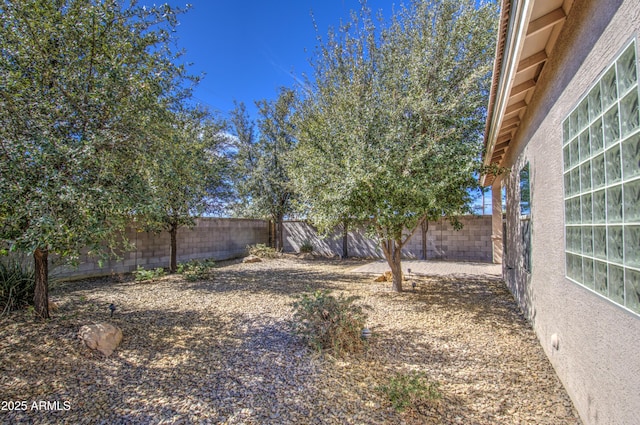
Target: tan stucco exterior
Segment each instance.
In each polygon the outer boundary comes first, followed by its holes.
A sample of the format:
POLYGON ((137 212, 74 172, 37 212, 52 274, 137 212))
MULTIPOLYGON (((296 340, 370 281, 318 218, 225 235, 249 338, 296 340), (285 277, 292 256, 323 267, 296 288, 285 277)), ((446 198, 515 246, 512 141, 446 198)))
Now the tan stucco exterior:
MULTIPOLYGON (((512 133, 506 150, 500 157, 501 165, 511 168, 511 173, 493 182, 494 194, 503 183, 507 193, 506 230, 503 266, 505 280, 533 326, 546 353, 573 401, 585 424, 640 424, 640 316, 565 278, 565 239, 562 135, 562 123, 608 67, 633 38, 640 42, 640 0, 575 0, 567 15, 552 52, 545 61, 526 102, 527 108, 518 115, 518 124, 512 133), (532 255, 531 273, 524 269, 519 204, 519 170, 528 162, 530 166, 531 191, 532 255)), ((494 235, 497 231, 498 217, 494 217, 494 235)), ((487 156, 492 157, 493 152, 490 148, 487 156)))

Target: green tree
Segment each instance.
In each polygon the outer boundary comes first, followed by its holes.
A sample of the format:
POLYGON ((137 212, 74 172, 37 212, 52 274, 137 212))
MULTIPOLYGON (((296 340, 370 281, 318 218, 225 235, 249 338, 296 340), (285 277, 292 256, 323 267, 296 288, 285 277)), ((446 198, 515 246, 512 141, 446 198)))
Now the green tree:
POLYGON ((226 153, 226 139, 223 135, 224 123, 214 117, 207 111, 195 109, 184 109, 178 112, 168 112, 167 119, 162 122, 159 137, 158 149, 154 152, 152 166, 147 170, 149 177, 149 185, 152 194, 149 198, 150 205, 141 217, 141 222, 146 230, 167 230, 170 235, 170 272, 174 273, 177 269, 177 234, 179 227, 195 225, 195 218, 206 213, 218 213, 223 210, 225 201, 228 197, 229 185, 228 175, 229 159, 226 153))
POLYGON ((236 181, 244 211, 250 215, 270 218, 276 225, 275 248, 281 251, 283 247, 283 237, 282 224, 285 216, 292 211, 292 203, 294 194, 289 173, 291 154, 295 145, 293 117, 296 98, 294 90, 281 88, 276 101, 261 100, 256 102, 259 115, 257 124, 259 132, 258 140, 255 141, 252 122, 250 121, 242 104, 236 106, 231 119, 237 142, 236 181))
POLYGON ((327 231, 337 225, 346 216, 354 223, 366 226, 369 234, 377 238, 392 271, 394 291, 402 291, 401 250, 405 243, 426 219, 445 214, 456 224, 455 216, 466 209, 469 199, 468 189, 477 185, 472 173, 478 171, 489 86, 497 17, 496 7, 492 4, 475 5, 473 0, 413 1, 409 6, 402 5, 387 24, 380 18, 374 20, 365 4, 359 14, 353 14, 351 22, 328 34, 326 41, 321 41, 313 61, 314 73, 299 111, 297 160, 292 170, 297 189, 306 204, 310 205, 309 216, 320 228, 327 231))
POLYGON ((103 252, 118 245, 120 232, 147 193, 142 172, 155 148, 153 138, 148 137, 149 129, 168 105, 185 95, 185 69, 175 63, 178 55, 173 52, 172 34, 180 11, 167 6, 141 7, 115 0, 100 2, 85 0, 0 0, 0 217, 0 239, 12 249, 32 254, 35 262, 35 309, 38 316, 48 318, 48 256, 55 253, 68 260, 76 259, 82 247, 88 247, 90 253, 103 252))
POLYGON ((234 102, 235 106, 230 113, 230 130, 232 134, 230 140, 234 150, 231 171, 231 176, 233 192, 233 200, 230 207, 231 211, 234 216, 243 217, 262 216, 262 214, 251 209, 251 196, 253 184, 253 171, 257 165, 256 148, 257 139, 255 128, 255 124, 250 118, 246 110, 246 105, 243 103, 234 102))

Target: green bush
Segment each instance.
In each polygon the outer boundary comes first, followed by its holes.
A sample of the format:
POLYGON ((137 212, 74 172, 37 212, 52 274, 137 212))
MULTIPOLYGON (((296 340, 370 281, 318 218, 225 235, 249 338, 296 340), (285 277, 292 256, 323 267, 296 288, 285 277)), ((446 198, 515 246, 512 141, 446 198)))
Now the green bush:
POLYGON ((305 240, 307 241, 304 241, 300 248, 300 252, 303 253, 312 253, 314 249, 313 245, 312 244, 309 240, 305 240))
POLYGON ((33 304, 33 300, 35 287, 35 275, 32 267, 25 265, 23 261, 12 259, 3 259, 0 263, 0 313, 22 308, 27 306, 33 304))
POLYGON ((309 346, 319 351, 327 350, 339 355, 349 352, 357 352, 365 347, 366 341, 361 334, 367 318, 362 306, 355 305, 354 302, 358 297, 353 296, 349 297, 340 296, 336 298, 327 291, 317 291, 311 294, 303 294, 298 301, 293 303, 294 311, 294 332, 302 337, 309 346))
POLYGON ((378 390, 385 394, 397 411, 402 411, 409 407, 417 407, 421 404, 428 403, 441 398, 441 394, 438 389, 440 383, 436 382, 429 382, 424 373, 414 372, 410 374, 399 374, 391 378, 388 385, 379 387, 378 390))
POLYGON ((150 280, 164 276, 165 272, 163 268, 159 268, 146 270, 142 266, 138 266, 136 270, 133 273, 136 281, 145 281, 150 280))
POLYGON ((258 244, 254 245, 250 245, 246 247, 250 255, 253 255, 262 258, 275 258, 279 256, 279 253, 274 249, 276 248, 269 247, 264 244, 258 244))
POLYGON ((178 265, 177 272, 182 275, 188 281, 193 281, 204 280, 210 278, 212 273, 211 269, 215 266, 215 261, 208 259, 206 260, 192 260, 186 263, 182 263, 178 265))

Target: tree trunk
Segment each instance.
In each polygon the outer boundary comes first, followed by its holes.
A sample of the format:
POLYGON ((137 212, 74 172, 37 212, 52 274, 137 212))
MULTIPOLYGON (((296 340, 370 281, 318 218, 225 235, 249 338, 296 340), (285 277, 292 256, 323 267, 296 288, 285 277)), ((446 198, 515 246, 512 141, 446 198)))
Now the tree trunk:
POLYGON ((393 281, 392 290, 396 292, 402 292, 403 290, 402 284, 403 278, 401 263, 401 249, 402 245, 399 241, 395 241, 393 248, 392 262, 391 266, 393 281))
POLYGON ((276 224, 276 251, 281 252, 283 251, 283 216, 281 215, 277 217, 276 224))
POLYGON ((268 246, 272 248, 275 248, 275 228, 274 221, 269 219, 268 224, 268 246))
POLYGON ((35 308, 36 318, 45 319, 49 319, 48 290, 48 251, 37 248, 33 255, 34 259, 35 277, 34 308, 35 308))
POLYGON ((342 258, 347 258, 348 256, 348 226, 346 222, 343 225, 342 246, 342 258))
POLYGON ((174 274, 177 270, 177 232, 178 226, 172 223, 169 230, 170 236, 170 263, 169 272, 174 274))
POLYGON ((402 240, 387 240, 382 242, 382 249, 389 266, 390 266, 392 274, 392 290, 395 292, 403 292, 402 284, 403 276, 401 264, 401 258, 402 240))
POLYGON ((427 239, 428 227, 428 219, 424 219, 421 224, 422 236, 422 258, 423 260, 427 260, 428 248, 427 239))

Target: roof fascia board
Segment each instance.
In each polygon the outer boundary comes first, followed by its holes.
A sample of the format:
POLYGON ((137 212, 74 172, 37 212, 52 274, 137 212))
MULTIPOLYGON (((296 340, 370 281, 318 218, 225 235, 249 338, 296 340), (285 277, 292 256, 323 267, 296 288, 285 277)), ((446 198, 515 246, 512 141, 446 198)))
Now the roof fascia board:
MULTIPOLYGON (((512 5, 509 17, 509 23, 506 36, 504 56, 500 73, 500 77, 497 89, 496 99, 490 125, 488 136, 489 141, 484 161, 485 165, 490 165, 492 156, 491 153, 494 149, 498 131, 502 122, 509 98, 509 96, 518 67, 520 54, 525 40, 531 14, 535 0, 512 0, 512 5)), ((484 185, 484 176, 482 182, 484 185)))

